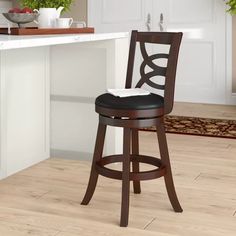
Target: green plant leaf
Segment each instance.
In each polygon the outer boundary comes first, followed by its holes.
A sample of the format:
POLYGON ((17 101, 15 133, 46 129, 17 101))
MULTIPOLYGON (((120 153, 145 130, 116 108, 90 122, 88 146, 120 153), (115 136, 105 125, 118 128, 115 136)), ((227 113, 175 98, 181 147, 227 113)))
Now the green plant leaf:
POLYGON ((32 9, 47 8, 60 8, 58 7, 62 6, 64 7, 63 12, 66 11, 68 11, 70 8, 70 6, 74 0, 18 0, 18 1, 22 7, 28 7, 32 9))
POLYGON ((226 1, 226 3, 229 7, 229 9, 227 11, 231 13, 232 15, 236 15, 236 0, 230 0, 226 1))

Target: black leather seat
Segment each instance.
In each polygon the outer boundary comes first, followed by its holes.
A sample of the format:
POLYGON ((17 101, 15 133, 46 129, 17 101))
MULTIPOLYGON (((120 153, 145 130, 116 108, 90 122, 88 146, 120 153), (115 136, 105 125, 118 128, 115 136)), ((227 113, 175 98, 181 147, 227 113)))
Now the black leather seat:
POLYGON ((164 106, 164 99, 162 96, 154 94, 146 95, 142 96, 122 97, 117 97, 108 93, 101 95, 97 97, 95 102, 96 106, 100 106, 106 108, 116 109, 127 110, 141 110, 156 109, 160 108, 164 106))

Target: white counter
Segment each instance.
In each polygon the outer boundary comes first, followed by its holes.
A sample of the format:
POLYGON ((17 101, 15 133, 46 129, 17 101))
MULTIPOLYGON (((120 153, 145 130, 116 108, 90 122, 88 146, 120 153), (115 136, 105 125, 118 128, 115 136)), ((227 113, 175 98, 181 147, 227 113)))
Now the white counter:
MULTIPOLYGON (((0 178, 4 178, 50 157, 59 157, 83 159, 88 159, 92 156, 97 129, 98 117, 94 109, 94 99, 108 88, 124 87, 128 52, 128 33, 109 33, 107 34, 55 35, 35 36, 14 36, 0 35, 0 178)), ((109 129, 107 135, 105 153, 115 153, 121 146, 121 130, 109 129)))
POLYGON ((122 33, 112 33, 90 34, 81 34, 53 35, 44 35, 22 36, 16 36, 0 35, 0 50, 13 49, 23 48, 28 47, 47 46, 63 44, 67 44, 83 42, 89 42, 105 40, 109 40, 128 37, 128 33, 124 32, 120 32, 122 33))

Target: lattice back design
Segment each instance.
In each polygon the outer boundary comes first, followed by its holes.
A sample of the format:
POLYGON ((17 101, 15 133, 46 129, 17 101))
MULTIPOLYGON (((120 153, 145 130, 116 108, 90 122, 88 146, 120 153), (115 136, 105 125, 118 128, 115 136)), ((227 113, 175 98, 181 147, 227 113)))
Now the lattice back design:
POLYGON ((154 62, 154 60, 159 59, 167 59, 168 61, 169 55, 170 54, 164 53, 160 53, 156 54, 148 55, 144 42, 140 42, 140 46, 141 54, 143 58, 143 62, 141 63, 140 70, 140 74, 141 78, 138 82, 135 87, 141 88, 144 84, 146 84, 155 89, 163 90, 165 89, 165 85, 162 85, 152 81, 151 79, 156 76, 161 76, 166 77, 167 67, 163 67, 158 65, 154 62), (148 66, 151 70, 152 71, 146 72, 145 73, 145 68, 148 66))
POLYGON ((132 84, 133 71, 134 67, 134 63, 136 47, 137 42, 140 43, 140 47, 143 60, 140 67, 140 73, 141 79, 137 82, 136 87, 142 87, 145 83, 154 89, 164 90, 164 108, 166 114, 171 112, 173 106, 176 71, 180 45, 182 38, 183 33, 157 32, 144 32, 132 31, 130 46, 127 72, 126 81, 126 88, 131 88, 132 84), (169 53, 157 53, 152 55, 148 55, 145 44, 147 43, 165 45, 169 45, 169 53), (165 84, 159 84, 151 80, 155 76, 165 76, 165 84), (167 59, 167 66, 165 67, 160 66, 153 62, 155 59, 167 59), (148 72, 144 70, 147 66, 152 70, 148 72))

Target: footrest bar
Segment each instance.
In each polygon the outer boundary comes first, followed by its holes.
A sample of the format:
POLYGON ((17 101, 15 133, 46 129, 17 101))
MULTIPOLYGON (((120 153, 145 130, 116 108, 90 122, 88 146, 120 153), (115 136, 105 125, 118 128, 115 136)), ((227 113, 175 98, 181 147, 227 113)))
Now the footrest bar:
MULTIPOLYGON (((131 162, 135 161, 136 162, 148 164, 156 167, 158 168, 152 169, 154 170, 135 172, 130 172, 129 179, 131 181, 136 180, 141 181, 154 179, 159 178, 165 175, 166 171, 166 169, 159 158, 143 155, 131 155, 131 162)), ((114 163, 122 162, 123 160, 123 155, 111 155, 113 156, 109 156, 103 157, 100 161, 96 163, 96 169, 99 174, 106 177, 114 179, 122 180, 122 171, 120 171, 112 169, 105 167, 106 165, 114 163)))

